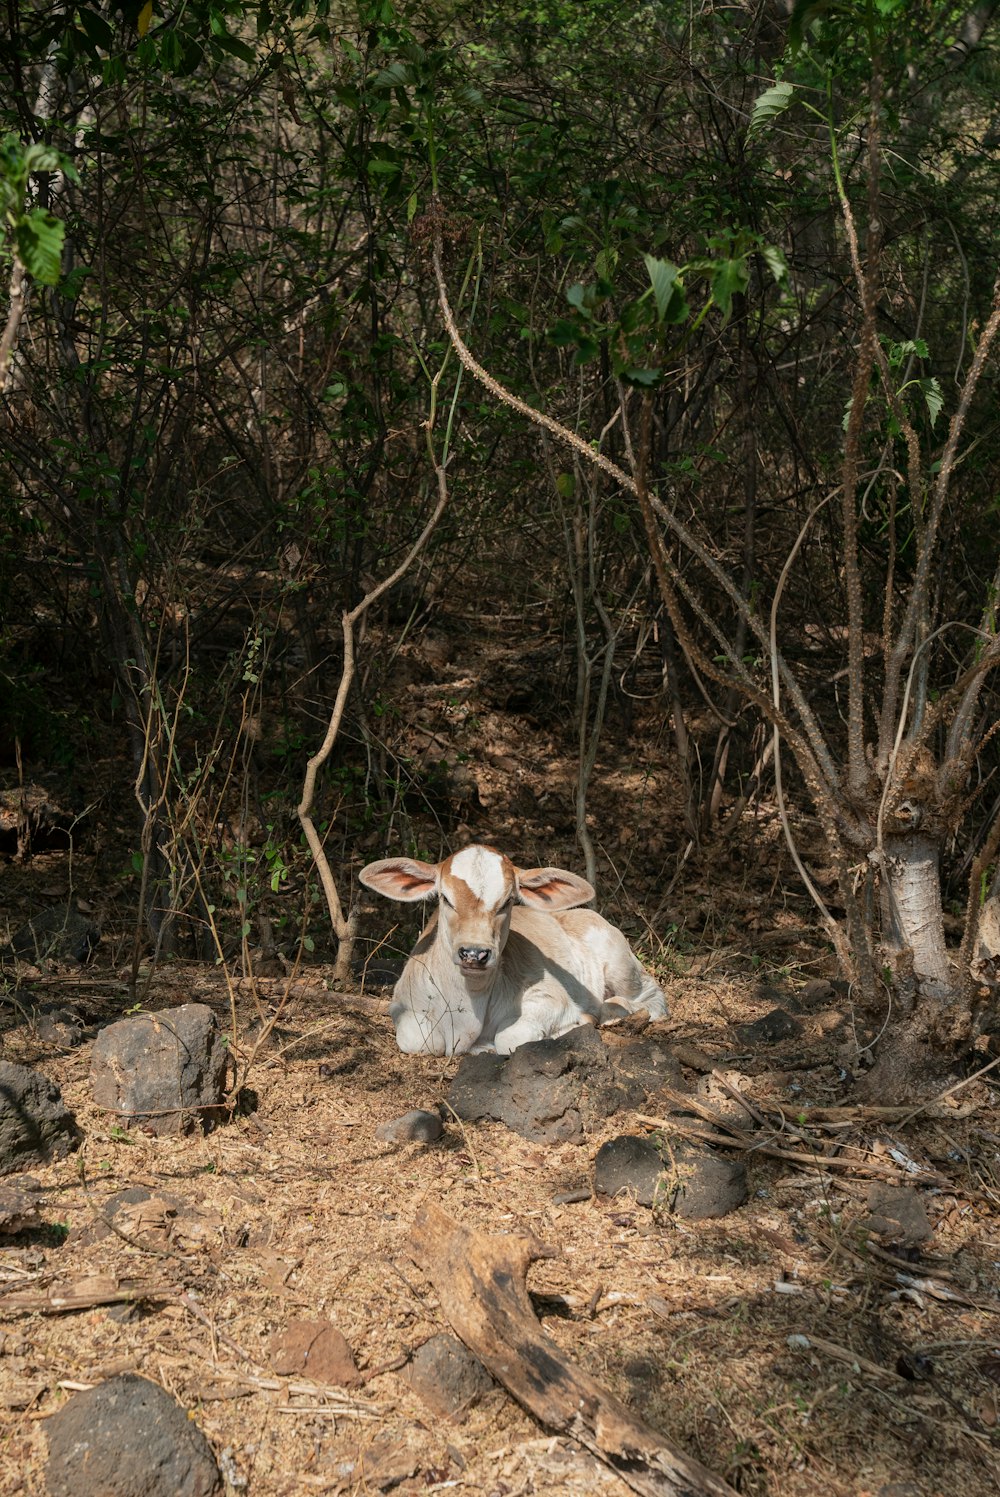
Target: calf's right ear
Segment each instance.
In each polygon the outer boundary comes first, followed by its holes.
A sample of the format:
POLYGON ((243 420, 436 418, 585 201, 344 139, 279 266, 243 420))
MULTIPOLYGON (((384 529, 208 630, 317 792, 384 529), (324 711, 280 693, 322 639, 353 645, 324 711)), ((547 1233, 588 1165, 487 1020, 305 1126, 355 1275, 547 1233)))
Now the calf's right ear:
POLYGON ((438 892, 439 867, 416 860, 407 858, 392 858, 373 862, 360 871, 359 878, 361 883, 391 899, 399 901, 412 902, 430 898, 438 892))

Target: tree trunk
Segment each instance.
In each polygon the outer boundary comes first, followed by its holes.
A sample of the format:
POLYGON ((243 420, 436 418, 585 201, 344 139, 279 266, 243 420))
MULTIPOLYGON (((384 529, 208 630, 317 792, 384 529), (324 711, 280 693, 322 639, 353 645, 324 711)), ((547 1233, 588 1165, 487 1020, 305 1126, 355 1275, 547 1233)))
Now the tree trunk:
POLYGON ((908 952, 912 957, 913 973, 921 993, 942 998, 954 998, 955 990, 945 947, 940 875, 940 840, 928 834, 913 832, 886 836, 884 844, 884 874, 882 890, 883 939, 889 954, 908 952))

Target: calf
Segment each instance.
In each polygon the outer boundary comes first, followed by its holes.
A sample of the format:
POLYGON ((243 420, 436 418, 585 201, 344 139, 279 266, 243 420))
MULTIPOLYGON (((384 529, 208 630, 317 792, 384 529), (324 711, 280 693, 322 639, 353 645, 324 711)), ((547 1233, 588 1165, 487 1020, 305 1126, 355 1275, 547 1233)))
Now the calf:
POLYGON ((507 1054, 526 1042, 561 1035, 578 1025, 606 1018, 605 1003, 614 1003, 621 1013, 646 1009, 654 1019, 667 1015, 662 989, 642 968, 622 933, 593 911, 574 908, 595 897, 592 885, 576 875, 553 867, 521 870, 494 849, 472 845, 434 865, 408 858, 390 858, 367 865, 360 874, 361 883, 392 899, 407 902, 438 897, 439 902, 397 982, 390 1011, 400 1049, 405 1053, 462 1054, 474 1046, 507 1054))

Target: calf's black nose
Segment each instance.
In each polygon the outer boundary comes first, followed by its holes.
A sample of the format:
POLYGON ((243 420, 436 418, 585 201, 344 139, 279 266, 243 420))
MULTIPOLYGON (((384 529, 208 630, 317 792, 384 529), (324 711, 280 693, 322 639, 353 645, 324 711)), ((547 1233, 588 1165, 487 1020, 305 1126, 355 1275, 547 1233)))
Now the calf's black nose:
POLYGON ((459 962, 464 966, 472 966, 484 968, 488 965, 492 954, 490 947, 459 947, 458 952, 459 962))

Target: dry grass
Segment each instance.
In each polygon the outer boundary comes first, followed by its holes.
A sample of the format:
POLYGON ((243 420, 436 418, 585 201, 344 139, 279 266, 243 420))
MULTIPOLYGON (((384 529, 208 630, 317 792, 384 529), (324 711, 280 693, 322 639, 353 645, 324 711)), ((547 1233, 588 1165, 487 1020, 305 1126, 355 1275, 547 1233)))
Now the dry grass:
MULTIPOLYGON (((229 1471, 255 1497, 377 1490, 378 1472, 405 1471, 395 1491, 461 1490, 494 1495, 625 1492, 621 1482, 568 1442, 548 1436, 499 1389, 453 1424, 429 1413, 399 1373, 400 1359, 443 1326, 433 1293, 407 1253, 412 1222, 423 1201, 433 1200, 465 1225, 500 1234, 526 1230, 560 1250, 529 1278, 552 1339, 634 1408, 742 1492, 783 1497, 875 1493, 888 1482, 906 1482, 921 1497, 994 1492, 999 1482, 1000 1296, 996 1093, 981 1081, 954 1098, 952 1112, 905 1126, 849 1114, 821 1135, 892 1171, 896 1143, 943 1179, 923 1196, 937 1231, 906 1285, 897 1266, 868 1250, 864 1173, 746 1153, 752 1192, 746 1207, 717 1223, 662 1222, 626 1201, 555 1204, 553 1197, 588 1184, 597 1146, 617 1133, 643 1130, 636 1116, 618 1115, 581 1147, 533 1145, 496 1125, 451 1126, 435 1146, 380 1144, 377 1123, 442 1098, 455 1064, 400 1056, 385 1017, 346 1010, 317 984, 312 1000, 302 990, 249 1076, 257 1110, 202 1138, 160 1139, 113 1130, 88 1097, 89 1046, 62 1056, 39 1045, 23 1024, 7 1033, 5 1057, 39 1065, 60 1085, 86 1136, 79 1155, 31 1172, 42 1183, 44 1227, 6 1239, 0 1253, 0 1290, 21 1295, 100 1276, 158 1286, 157 1297, 133 1310, 99 1304, 69 1313, 1 1308, 0 1399, 6 1409, 0 1455, 0 1493, 44 1494, 45 1422, 75 1388, 130 1368, 157 1380, 188 1407, 229 1471), (272 1373, 267 1347, 274 1331, 301 1317, 330 1319, 353 1345, 364 1382, 347 1393, 272 1373), (95 1218, 113 1193, 140 1184, 180 1209, 132 1214, 126 1234, 95 1237, 95 1218)), ((677 980, 669 1031, 683 1053, 737 1066, 753 1076, 752 1097, 784 1099, 792 1123, 805 1105, 841 1102, 832 1027, 812 1015, 800 1040, 760 1059, 739 1051, 731 1027, 770 1006, 750 980, 677 980)), ((119 1015, 122 1001, 108 984, 50 984, 37 998, 77 1001, 91 1021, 119 1015)), ((227 1025, 227 1001, 200 973, 172 971, 151 1006, 207 997, 227 1025)))

